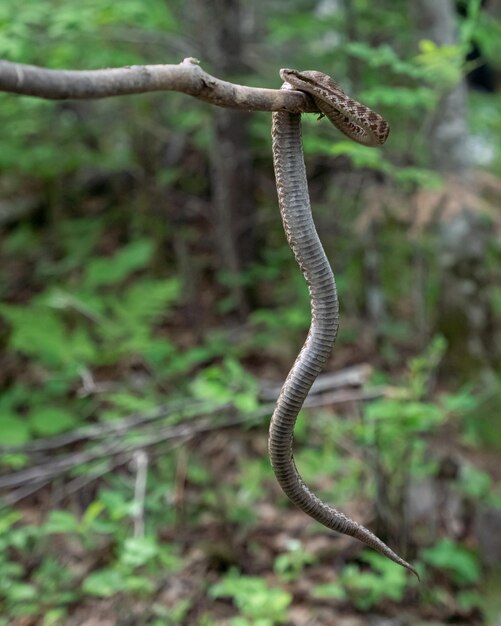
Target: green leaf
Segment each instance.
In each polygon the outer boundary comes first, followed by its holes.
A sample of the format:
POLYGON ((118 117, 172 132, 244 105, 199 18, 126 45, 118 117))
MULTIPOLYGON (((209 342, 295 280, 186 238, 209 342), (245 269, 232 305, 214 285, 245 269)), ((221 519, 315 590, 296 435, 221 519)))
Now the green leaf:
POLYGON ((97 287, 116 284, 121 282, 132 273, 147 266, 151 259, 153 252, 153 245, 151 241, 146 239, 140 239, 129 244, 110 257, 93 258, 88 264, 85 270, 84 283, 88 289, 94 289, 97 287))
POLYGON ((131 538, 126 539, 123 545, 123 551, 120 557, 121 562, 130 567, 135 568, 140 567, 155 559, 159 551, 159 546, 153 537, 141 537, 135 538, 131 537, 131 538))
POLYGON ((25 419, 14 414, 10 414, 3 412, 0 416, 0 431, 2 435, 2 445, 20 445, 26 442, 30 439, 29 427, 25 419))
POLYGON ((345 590, 340 582, 335 582, 331 583, 319 584, 313 587, 313 597, 320 599, 334 599, 338 601, 343 601, 347 599, 347 595, 345 590))
POLYGON ((103 503, 98 500, 91 503, 87 508, 84 514, 80 525, 82 530, 86 530, 90 529, 95 521, 99 516, 105 508, 103 503))
POLYGON ((137 322, 142 321, 152 321, 160 317, 164 317, 169 311, 170 306, 178 300, 181 290, 181 285, 178 278, 169 278, 171 279, 155 280, 151 279, 138 281, 131 285, 125 292, 117 303, 117 310, 123 318, 131 318, 137 322))
POLYGON ((0 537, 2 537, 18 522, 23 518, 22 514, 17 511, 13 511, 5 510, 0 513, 0 537))
MULTIPOLYGON (((58 626, 65 621, 65 619, 67 616, 67 610, 64 608, 54 608, 47 611, 44 616, 42 626, 58 626)), ((74 598, 75 600, 78 598, 74 598)))
POLYGON ((40 407, 32 411, 29 416, 29 423, 32 430, 35 434, 42 437, 54 435, 74 428, 79 422, 72 413, 63 409, 46 407, 40 407))
POLYGON ((486 498, 492 493, 492 480, 489 474, 477 468, 471 464, 467 463, 462 467, 460 478, 460 484, 465 494, 473 498, 479 499, 486 498))
POLYGON ((84 593, 99 597, 110 597, 117 593, 122 592, 126 586, 126 581, 123 575, 119 572, 113 569, 104 569, 91 573, 84 581, 82 587, 84 593))
POLYGON ((43 527, 44 532, 48 534, 60 534, 67 533, 71 534, 79 532, 80 525, 78 520, 71 512, 60 510, 52 510, 49 514, 47 519, 43 527))
POLYGON ((280 623, 285 622, 287 618, 287 609, 290 605, 292 600, 291 594, 279 588, 270 586, 266 580, 256 577, 242 576, 232 570, 224 580, 212 586, 209 590, 209 595, 213 597, 232 597, 242 614, 255 620, 262 619, 270 619, 280 623))
POLYGON ((125 590, 131 592, 143 594, 152 594, 155 589, 155 585, 153 581, 144 576, 139 576, 129 574, 124 577, 125 586, 125 590))
POLYGON ((343 48, 345 52, 365 61, 370 67, 377 68, 387 67, 398 73, 408 77, 419 78, 423 78, 423 71, 417 63, 402 60, 394 49, 390 46, 386 44, 376 47, 370 46, 364 42, 354 42, 345 42, 343 48))
POLYGON ((67 338, 64 326, 53 311, 44 306, 33 305, 28 308, 19 306, 7 305, 0 305, 0 314, 4 316, 13 328, 9 340, 10 347, 24 354, 38 358, 44 363, 50 366, 57 366, 67 363, 71 360, 68 353, 67 338))
POLYGON ((369 99, 366 94, 361 94, 360 99, 370 105, 372 100, 374 105, 378 104, 390 107, 398 107, 399 110, 421 108, 431 109, 436 105, 437 97, 435 93, 431 88, 422 86, 412 88, 408 87, 388 86, 383 85, 371 87, 369 99))
POLYGON ((436 85, 439 85, 442 91, 448 91, 461 80, 463 69, 465 52, 462 46, 445 44, 439 45, 433 41, 429 40, 421 40, 419 45, 420 49, 420 54, 415 57, 416 63, 423 68, 425 76, 436 85))
POLYGON ((8 595, 11 602, 20 603, 25 603, 38 598, 38 592, 35 586, 25 583, 17 582, 10 587, 8 595))
POLYGON ((112 521, 116 522, 121 520, 126 517, 130 516, 131 512, 131 503, 125 494, 120 491, 115 491, 107 489, 100 490, 99 500, 104 506, 104 507, 112 521))
POLYGON ((480 592, 476 590, 471 589, 469 590, 463 590, 457 593, 456 598, 459 607, 464 611, 470 611, 476 608, 482 610, 485 604, 485 599, 480 592))

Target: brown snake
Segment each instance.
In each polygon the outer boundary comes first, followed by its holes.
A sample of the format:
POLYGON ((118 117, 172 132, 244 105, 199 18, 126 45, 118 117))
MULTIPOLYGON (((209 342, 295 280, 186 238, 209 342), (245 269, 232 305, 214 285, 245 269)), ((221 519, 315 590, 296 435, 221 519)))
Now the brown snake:
MULTIPOLYGON (((338 300, 334 276, 316 231, 311 212, 301 139, 301 115, 281 111, 273 113, 272 133, 274 165, 280 210, 287 239, 308 285, 311 302, 311 324, 308 336, 283 386, 271 421, 269 439, 269 453, 273 469, 280 486, 291 501, 308 515, 328 528, 356 538, 417 575, 416 570, 369 530, 319 499, 304 483, 295 466, 292 450, 294 428, 297 416, 312 385, 330 355, 338 329, 338 300)), ((388 136, 389 127, 386 121, 367 107, 348 97, 331 78, 321 72, 281 69, 280 74, 285 83, 282 88, 300 90, 310 94, 321 112, 342 132, 356 142, 369 146, 382 145, 388 136)))

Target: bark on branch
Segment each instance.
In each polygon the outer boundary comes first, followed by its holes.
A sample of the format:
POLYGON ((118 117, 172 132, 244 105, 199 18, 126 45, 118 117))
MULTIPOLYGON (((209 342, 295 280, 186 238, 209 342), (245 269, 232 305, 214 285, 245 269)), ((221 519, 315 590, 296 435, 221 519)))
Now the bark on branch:
POLYGON ((248 87, 220 80, 203 71, 196 59, 188 58, 178 65, 150 65, 94 70, 51 70, 35 66, 4 61, 0 61, 0 91, 57 100, 72 99, 90 99, 144 93, 155 91, 178 91, 218 106, 243 110, 262 111, 286 110, 294 113, 319 112, 313 101, 307 94, 298 91, 248 87))

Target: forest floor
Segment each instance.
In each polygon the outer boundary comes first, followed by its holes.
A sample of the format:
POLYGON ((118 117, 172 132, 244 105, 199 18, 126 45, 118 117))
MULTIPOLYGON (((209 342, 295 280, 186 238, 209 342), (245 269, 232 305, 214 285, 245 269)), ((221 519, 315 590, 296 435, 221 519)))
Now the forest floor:
MULTIPOLYGON (((248 519, 241 523, 232 520, 229 510, 234 499, 231 494, 241 480, 238 473, 242 463, 266 457, 267 441, 265 428, 249 429, 234 428, 199 436, 177 451, 174 498, 175 522, 161 530, 160 541, 177 546, 181 560, 174 574, 158 575, 154 592, 146 594, 114 594, 111 598, 95 599, 87 597, 71 605, 63 623, 69 626, 182 625, 191 626, 216 625, 220 626, 283 623, 292 626, 388 626, 453 623, 474 626, 487 623, 478 603, 464 604, 465 590, 443 571, 429 566, 421 584, 406 573, 394 578, 394 564, 378 576, 387 585, 395 584, 398 591, 394 596, 379 587, 362 555, 363 545, 349 537, 329 532, 292 507, 275 505, 284 500, 270 473, 261 486, 262 492, 254 497, 248 519), (201 488, 187 478, 187 468, 193 457, 213 476, 221 477, 216 494, 220 501, 194 522, 189 515, 192 504, 201 498, 201 488), (281 590, 286 611, 277 606, 270 608, 270 621, 257 611, 253 618, 252 602, 280 602, 280 597, 265 594, 270 589, 281 590), (356 567, 355 573, 368 574, 365 588, 352 587, 340 573, 347 567, 356 567), (220 595, 212 591, 231 570, 239 571, 235 579, 240 584, 220 595), (152 607, 163 607, 164 618, 154 618, 152 607), (371 595, 375 597, 365 605, 363 598, 371 595), (245 617, 235 618, 237 607, 245 617)), ((78 575, 80 580, 109 561, 113 545, 111 537, 91 550, 82 550, 82 545, 66 535, 55 535, 47 554, 78 575)), ((443 469, 454 459, 473 463, 499 481, 501 473, 497 455, 465 448, 452 424, 447 424, 429 443, 434 455, 444 460, 443 469)), ((463 502, 446 499, 442 503, 453 508, 438 515, 438 525, 428 536, 447 533, 447 525, 464 544, 476 548, 477 541, 472 515, 463 502)), ((24 522, 39 524, 51 507, 50 494, 42 491, 32 503, 26 501, 20 509, 24 522)), ((366 525, 371 525, 373 505, 361 494, 344 505, 344 512, 366 525)), ((14 619, 13 626, 33 626, 46 623, 39 615, 14 619)), ((69 501, 68 506, 78 508, 85 493, 69 501)), ((428 499, 435 486, 428 484, 420 496, 428 499)), ((427 509, 428 524, 437 524, 437 516, 427 509)))

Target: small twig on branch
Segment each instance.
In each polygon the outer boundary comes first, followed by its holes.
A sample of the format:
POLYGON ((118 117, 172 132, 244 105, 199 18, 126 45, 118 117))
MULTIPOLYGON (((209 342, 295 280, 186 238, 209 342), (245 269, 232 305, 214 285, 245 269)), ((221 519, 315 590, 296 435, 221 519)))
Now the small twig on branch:
POLYGON ((35 66, 4 61, 0 61, 0 91, 57 100, 76 99, 91 99, 151 92, 156 91, 175 91, 184 93, 218 106, 253 111, 271 111, 284 110, 294 113, 319 112, 313 101, 307 94, 299 91, 249 87, 235 84, 215 78, 203 70, 196 59, 188 58, 178 65, 150 65, 94 70, 52 70, 35 66))

